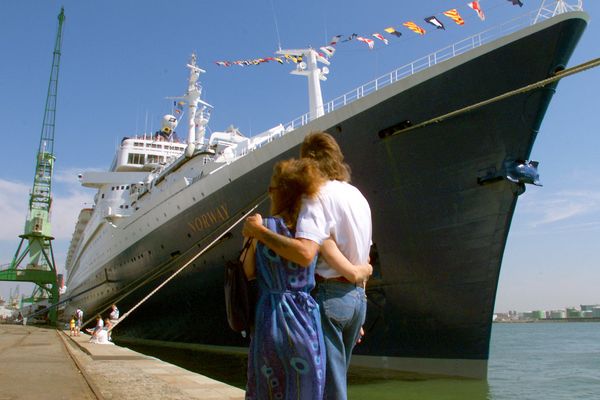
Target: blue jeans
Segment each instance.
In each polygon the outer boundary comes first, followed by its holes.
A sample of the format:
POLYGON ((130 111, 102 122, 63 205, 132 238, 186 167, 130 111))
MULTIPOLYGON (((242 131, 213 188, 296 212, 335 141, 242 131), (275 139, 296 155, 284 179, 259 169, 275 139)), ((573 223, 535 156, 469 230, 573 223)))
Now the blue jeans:
POLYGON ((351 353, 359 336, 361 327, 364 323, 366 315, 366 297, 364 289, 351 284, 333 281, 317 283, 315 297, 319 305, 321 312, 322 327, 324 335, 327 362, 326 367, 325 394, 324 398, 328 400, 347 400, 347 371, 350 364, 351 353))

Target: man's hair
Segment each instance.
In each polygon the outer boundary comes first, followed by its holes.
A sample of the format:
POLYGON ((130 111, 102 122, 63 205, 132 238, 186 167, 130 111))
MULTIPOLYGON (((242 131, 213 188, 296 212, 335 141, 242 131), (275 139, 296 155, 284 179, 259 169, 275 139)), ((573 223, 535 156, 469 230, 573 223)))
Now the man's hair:
POLYGON ((351 171, 349 165, 344 162, 344 157, 338 144, 334 138, 330 134, 323 132, 314 132, 307 135, 304 140, 301 147, 301 157, 312 159, 316 161, 321 172, 324 175, 329 179, 350 182, 351 171))
POLYGON ((281 216, 289 227, 294 227, 301 207, 301 202, 302 196, 314 197, 318 192, 320 187, 325 182, 325 177, 320 173, 318 165, 314 160, 306 159, 291 159, 276 163, 273 169, 273 173, 269 190, 271 197, 271 214, 281 216))

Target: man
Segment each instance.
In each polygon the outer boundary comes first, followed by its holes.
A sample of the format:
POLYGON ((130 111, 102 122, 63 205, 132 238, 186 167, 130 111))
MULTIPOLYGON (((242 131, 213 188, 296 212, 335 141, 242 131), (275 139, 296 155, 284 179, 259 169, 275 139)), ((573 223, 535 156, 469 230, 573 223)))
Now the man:
MULTIPOLYGON (((258 214, 247 218, 243 231, 244 235, 256 238, 284 258, 305 266, 309 264, 325 240, 330 237, 334 240, 342 253, 353 265, 367 264, 372 232, 370 206, 358 189, 348 183, 350 179, 350 170, 336 141, 331 135, 322 132, 308 134, 301 147, 301 157, 314 159, 318 164, 321 171, 329 180, 321 189, 316 199, 305 199, 297 221, 295 238, 288 238, 274 233, 262 225, 262 217, 258 214)), ((320 259, 316 269, 317 284, 315 297, 320 306, 327 356, 325 399, 347 399, 346 377, 352 351, 360 335, 360 331, 366 315, 366 298, 363 286, 347 280, 320 259)))
POLYGON ((110 341, 112 340, 111 335, 112 328, 118 323, 119 315, 119 311, 116 305, 117 304, 112 304, 110 314, 109 312, 109 317, 110 327, 108 331, 108 340, 110 341))

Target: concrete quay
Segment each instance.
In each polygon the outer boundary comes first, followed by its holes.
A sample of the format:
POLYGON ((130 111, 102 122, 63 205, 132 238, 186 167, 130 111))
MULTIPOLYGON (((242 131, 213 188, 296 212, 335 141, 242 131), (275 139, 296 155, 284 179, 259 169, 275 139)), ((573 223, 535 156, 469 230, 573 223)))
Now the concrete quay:
POLYGON ((0 325, 0 400, 25 399, 167 399, 237 400, 244 398, 244 391, 240 389, 131 350, 126 348, 113 345, 101 345, 89 343, 89 335, 82 334, 78 337, 70 337, 68 332, 44 327, 12 325, 0 325))

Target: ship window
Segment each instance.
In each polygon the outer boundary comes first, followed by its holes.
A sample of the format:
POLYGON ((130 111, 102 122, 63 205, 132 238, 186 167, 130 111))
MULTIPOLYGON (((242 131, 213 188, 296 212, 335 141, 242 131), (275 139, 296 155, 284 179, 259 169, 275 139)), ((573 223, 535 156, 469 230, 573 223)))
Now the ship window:
POLYGON ((130 187, 128 186, 126 186, 126 188, 128 191, 130 187))
POLYGON ((115 187, 111 187, 111 190, 114 191, 115 189, 115 187))
POLYGON ((148 157, 147 162, 150 163, 158 163, 162 161, 163 161, 163 157, 162 157, 158 155, 153 155, 149 154, 148 157))
POLYGON ((144 154, 134 153, 129 153, 128 156, 128 164, 134 164, 143 165, 144 163, 144 154))
POLYGON ((102 193, 101 198, 104 198, 105 196, 105 194, 103 194, 102 193))
POLYGON ((137 147, 143 147, 143 143, 139 142, 134 142, 134 146, 137 147))
POLYGON ((125 189, 124 188, 124 186, 121 186, 121 190, 125 189))

